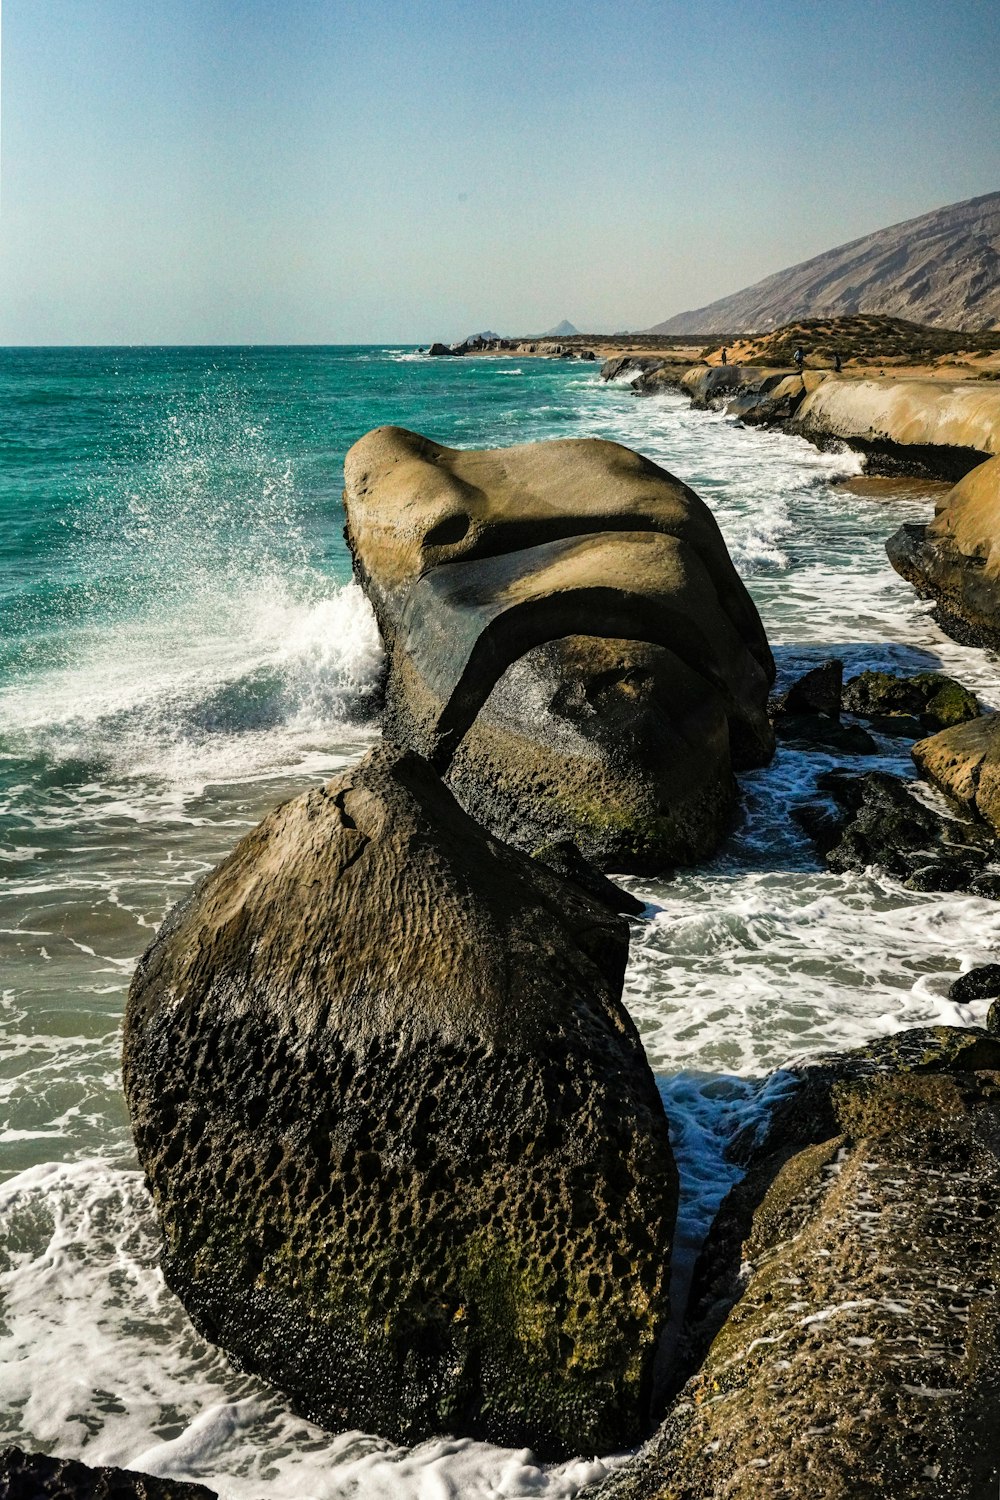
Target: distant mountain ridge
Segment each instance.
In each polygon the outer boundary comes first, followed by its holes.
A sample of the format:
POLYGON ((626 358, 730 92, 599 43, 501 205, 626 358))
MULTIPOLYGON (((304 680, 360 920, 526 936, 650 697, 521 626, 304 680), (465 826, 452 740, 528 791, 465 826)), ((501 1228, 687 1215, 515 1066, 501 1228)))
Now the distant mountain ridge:
POLYGON ((579 335, 579 330, 567 320, 563 319, 559 324, 543 333, 540 337, 567 337, 579 335))
POLYGON ((713 334, 760 333, 800 319, 873 312, 903 318, 913 322, 970 331, 1000 328, 1000 191, 935 210, 870 234, 774 274, 742 290, 697 309, 679 313, 645 331, 654 334, 713 334))

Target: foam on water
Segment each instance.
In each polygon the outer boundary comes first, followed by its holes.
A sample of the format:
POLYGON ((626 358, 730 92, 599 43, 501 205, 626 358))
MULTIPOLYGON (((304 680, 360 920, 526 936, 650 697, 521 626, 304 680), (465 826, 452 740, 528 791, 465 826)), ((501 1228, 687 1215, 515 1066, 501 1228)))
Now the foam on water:
POLYGON ((287 768, 311 747, 335 734, 342 740, 371 740, 367 720, 383 657, 371 609, 355 583, 332 589, 325 583, 298 595, 279 579, 247 585, 192 602, 127 616, 114 626, 79 632, 63 646, 72 659, 67 665, 16 683, 4 696, 6 757, 43 757, 50 763, 70 761, 94 765, 105 779, 144 777, 187 787, 287 768))

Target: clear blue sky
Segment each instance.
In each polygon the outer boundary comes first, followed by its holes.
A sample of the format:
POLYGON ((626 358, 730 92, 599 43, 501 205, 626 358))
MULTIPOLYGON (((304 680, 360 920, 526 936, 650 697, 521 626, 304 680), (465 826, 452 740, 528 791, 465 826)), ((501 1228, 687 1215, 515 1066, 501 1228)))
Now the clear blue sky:
POLYGON ((1000 4, 995 0, 655 0, 86 0, 6 0, 3 9, 0 343, 421 341, 489 328, 530 332, 567 317, 584 330, 640 328, 857 236, 939 206, 1000 188, 1000 4))

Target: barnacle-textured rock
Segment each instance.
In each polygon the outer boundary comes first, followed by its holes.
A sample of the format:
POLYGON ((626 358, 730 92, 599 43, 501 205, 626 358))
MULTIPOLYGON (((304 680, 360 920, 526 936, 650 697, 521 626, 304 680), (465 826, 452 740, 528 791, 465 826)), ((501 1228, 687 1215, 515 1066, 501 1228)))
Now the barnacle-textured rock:
POLYGON ((215 1500, 215 1492, 199 1484, 151 1476, 140 1472, 107 1466, 93 1468, 78 1461, 23 1451, 14 1446, 0 1450, 0 1493, 4 1500, 215 1500))
POLYGON ((676 1179, 662 1106, 636 1031, 619 999, 627 950, 627 923, 544 866, 489 837, 462 811, 425 760, 382 744, 352 771, 272 812, 169 918, 137 969, 126 1013, 124 1077, 135 1137, 165 1238, 163 1271, 203 1333, 291 1394, 306 1415, 339 1429, 356 1426, 408 1441, 449 1430, 543 1452, 606 1451, 637 1442, 648 1425, 654 1355, 666 1315, 676 1179))
POLYGON ((479 821, 523 848, 567 837, 602 868, 649 869, 696 859, 711 851, 727 828, 736 796, 733 768, 764 764, 774 749, 765 703, 774 668, 763 629, 710 512, 688 488, 648 461, 616 444, 594 440, 551 442, 485 452, 452 450, 391 426, 369 434, 351 449, 345 464, 347 531, 357 574, 373 604, 388 654, 386 731, 431 759, 479 821))
POLYGON ((1000 1234, 1000 1039, 979 1031, 927 1027, 802 1071, 800 1088, 781 1107, 744 1180, 724 1203, 695 1279, 693 1318, 708 1352, 674 1401, 660 1430, 632 1463, 600 1487, 601 1500, 761 1500, 843 1500, 875 1495, 891 1500, 988 1500, 1000 1483, 1000 1302, 1000 1234))

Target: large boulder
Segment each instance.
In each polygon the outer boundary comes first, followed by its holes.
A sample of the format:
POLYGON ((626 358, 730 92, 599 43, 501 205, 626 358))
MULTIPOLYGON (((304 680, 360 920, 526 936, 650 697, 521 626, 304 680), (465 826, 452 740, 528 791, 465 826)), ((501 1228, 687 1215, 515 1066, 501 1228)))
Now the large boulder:
POLYGON ((386 733, 430 758, 477 817, 504 838, 528 849, 555 838, 571 838, 586 857, 606 868, 651 869, 702 857, 718 844, 736 801, 733 769, 763 764, 774 750, 765 704, 774 669, 763 629, 709 510, 687 487, 641 456, 608 441, 572 440, 481 452, 452 450, 391 426, 370 433, 351 449, 345 464, 347 531, 357 574, 373 604, 388 654, 386 733))
POLYGON ((885 543, 891 565, 924 596, 934 600, 935 616, 946 631, 965 644, 1000 647, 1000 456, 975 467, 944 496, 930 525, 905 524, 885 543))
POLYGON ((919 772, 967 810, 979 816, 996 832, 1000 834, 1000 714, 992 713, 923 739, 913 747, 912 754, 919 772))
POLYGON ((662 1105, 635 1028, 619 999, 628 947, 626 921, 541 864, 491 838, 464 813, 425 760, 382 744, 353 770, 273 811, 167 920, 135 973, 125 1019, 124 1078, 134 1135, 164 1236, 163 1271, 200 1330, 243 1365, 283 1388, 307 1416, 338 1430, 355 1426, 406 1442, 455 1431, 553 1456, 633 1445, 648 1427, 656 1352, 668 1313, 668 1263, 678 1187, 662 1105))
POLYGON ((988 1500, 1000 1485, 1000 1234, 1000 1039, 984 1032, 941 1027, 916 1030, 804 1070, 715 1222, 695 1277, 691 1325, 697 1365, 648 1447, 600 1488, 601 1500, 759 1500, 763 1495, 815 1500, 884 1495, 885 1500, 988 1500))

